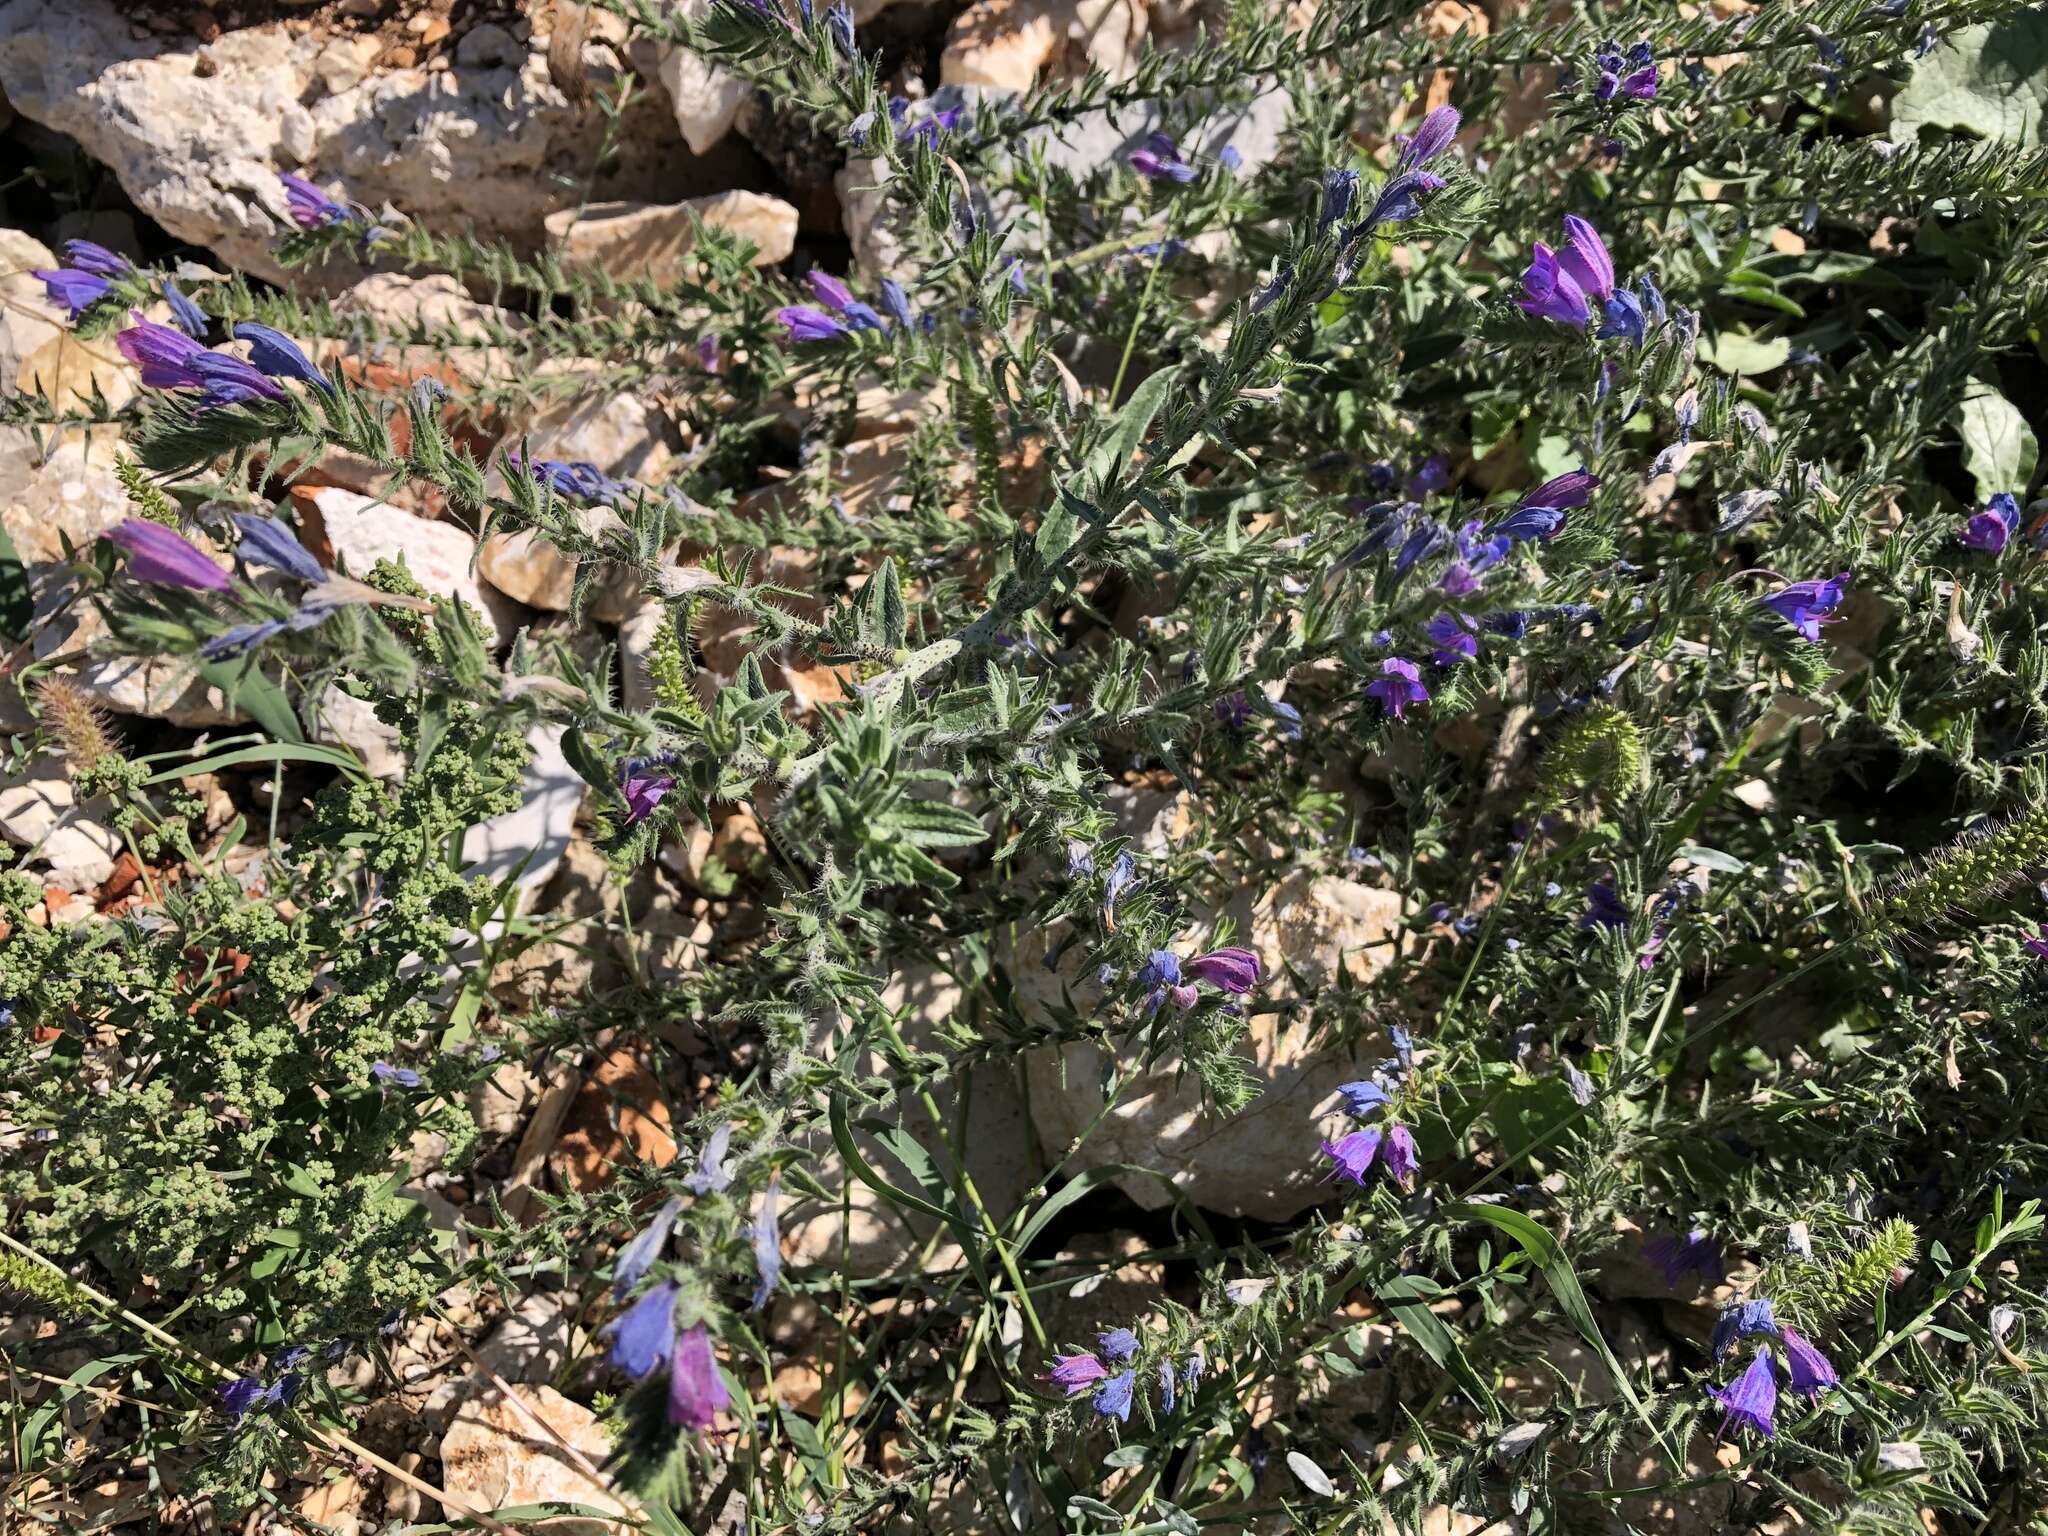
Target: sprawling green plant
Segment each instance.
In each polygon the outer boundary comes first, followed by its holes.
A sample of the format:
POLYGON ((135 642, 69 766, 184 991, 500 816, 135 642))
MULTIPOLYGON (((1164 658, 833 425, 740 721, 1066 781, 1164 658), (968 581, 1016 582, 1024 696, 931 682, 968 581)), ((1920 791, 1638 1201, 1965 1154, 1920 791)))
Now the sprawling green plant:
MULTIPOLYGON (((138 1440, 205 1442, 228 1493, 346 1428, 358 1398, 283 1351, 369 1337, 457 1274, 395 1192, 414 1131, 439 1128, 460 1160, 479 1018, 532 1056, 698 1029, 726 1064, 673 1165, 547 1201, 537 1225, 479 1219, 462 1277, 513 1294, 542 1276, 615 1313, 617 1475, 651 1529, 704 1529, 737 1498, 759 1530, 956 1529, 968 1508, 1020 1531, 1423 1528, 1440 1505, 1525 1530, 1618 1529, 1661 1500, 1752 1530, 1787 1515, 1841 1532, 2043 1530, 2044 943, 2030 882, 2048 861, 2048 587, 2036 431, 2048 313, 2043 22, 2007 0, 1510 10, 1447 38, 1399 3, 1229 8, 1193 48, 1022 96, 893 98, 844 9, 726 0, 691 20, 648 2, 614 6, 650 38, 714 55, 811 141, 839 146, 883 206, 890 271, 792 282, 708 228, 672 283, 569 270, 296 188, 290 263, 359 256, 460 277, 525 319, 467 334, 394 331, 241 281, 201 291, 198 330, 121 329, 152 393, 128 425, 137 520, 72 562, 73 600, 103 605, 118 646, 186 658, 260 722, 233 760, 328 777, 304 828, 237 880, 234 838, 201 856, 160 786, 207 763, 77 750, 59 675, 42 713, 84 793, 113 792, 130 838, 201 872, 112 923, 46 927, 27 882, 4 886, 10 1280, 150 1365, 137 1378, 191 1406, 216 1385, 191 1348, 229 1365, 228 1412, 133 1420, 138 1440), (1014 1211, 983 1198, 947 1095, 973 1067, 1091 1044, 1107 1115, 1172 1062, 1220 1124, 1263 1092, 1247 1033, 1272 1018, 1362 1056, 1346 1133, 1324 1141, 1313 1111, 1268 1156, 1328 1174, 1330 1199, 1282 1227, 1128 1204, 1086 1142, 1060 1147, 1014 1211), (766 856, 707 877, 734 920, 697 969, 521 1016, 447 964, 513 900, 460 865, 461 832, 511 803, 528 727, 559 728, 619 883, 740 806, 759 820, 766 856), (471 616, 392 569, 332 579, 271 514, 281 468, 347 449, 479 531, 531 531, 577 565, 576 619, 606 580, 659 607, 641 711, 564 645, 489 650, 471 616), (624 388, 675 397, 696 448, 662 485, 507 448, 479 463, 457 424, 624 388), (1296 986, 1221 912, 1302 870, 1396 897, 1389 953, 1296 986), (933 1225, 957 1259, 860 1279, 848 1258, 784 1265, 777 1217, 796 1198, 848 1210, 856 1198, 933 1225), (1060 1249, 1110 1225, 1138 1228, 1170 1280, 1154 1306, 1091 1340, 1059 1336, 1060 1249), (846 513, 835 471, 872 385, 929 399, 893 500, 846 513), (316 340, 490 350, 500 363, 387 393, 312 360, 316 340), (303 735, 330 687, 373 701, 412 753, 393 789, 303 735), (839 1330, 814 1407, 779 1402, 767 1307, 801 1295, 839 1330), (1625 1270, 1644 1261, 1675 1298, 1719 1294, 1673 1352, 1625 1347, 1625 1270), (1185 835, 1147 840, 1118 813, 1126 786, 1163 781, 1190 797, 1185 835), (789 401, 804 401, 798 462, 773 505, 747 500, 789 401), (937 971, 958 1001, 913 1021, 890 983, 937 971), (841 696, 801 712, 778 677, 837 668, 841 696), (1231 125, 1271 101, 1285 127, 1240 147, 1231 125)), ((89 251, 60 286, 82 332, 113 333, 161 274, 94 270, 89 251)))

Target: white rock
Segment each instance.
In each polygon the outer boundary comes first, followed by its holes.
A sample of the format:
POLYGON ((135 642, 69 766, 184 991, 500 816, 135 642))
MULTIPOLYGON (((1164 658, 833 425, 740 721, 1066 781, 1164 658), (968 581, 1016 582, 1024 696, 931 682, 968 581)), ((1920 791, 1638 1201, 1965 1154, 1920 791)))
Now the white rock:
POLYGON ((574 822, 587 786, 569 763, 562 749, 562 728, 542 725, 534 727, 526 736, 531 757, 522 782, 522 804, 515 810, 472 826, 463 837, 462 856, 466 876, 501 881, 517 873, 519 887, 528 897, 548 884, 574 837, 574 822))
POLYGON ((747 190, 735 190, 669 204, 606 202, 552 214, 545 225, 567 266, 603 271, 616 279, 644 277, 658 283, 672 282, 685 271, 684 257, 695 246, 699 224, 743 237, 757 248, 751 264, 759 268, 785 261, 794 249, 799 217, 797 209, 782 199, 747 190))
MULTIPOLYGON (((468 1509, 485 1511, 535 1503, 581 1504, 616 1516, 626 1512, 616 1497, 578 1464, 599 1468, 610 1452, 610 1444, 595 1414, 545 1385, 515 1386, 517 1405, 483 1381, 473 1379, 442 1439, 437 1453, 442 1464, 442 1486, 468 1509)), ((607 1536, 618 1527, 610 1520, 569 1518, 545 1523, 552 1536, 607 1536)))
POLYGON ((618 668, 622 703, 628 711, 652 710, 657 700, 646 668, 653 640, 666 614, 665 604, 644 598, 630 605, 618 622, 618 668))
POLYGON ((402 776, 408 764, 398 729, 378 718, 372 704, 331 685, 322 696, 315 739, 325 744, 343 746, 354 751, 372 777, 393 782, 402 776))
MULTIPOLYGON (((201 47, 135 31, 116 0, 0 0, 0 92, 22 115, 75 138, 90 158, 109 167, 138 207, 178 238, 209 247, 236 268, 276 280, 284 276, 269 247, 288 224, 277 171, 293 164, 324 186, 342 182, 351 198, 373 208, 388 202, 437 228, 537 242, 545 214, 578 201, 607 126, 595 91, 574 103, 555 85, 541 53, 496 66, 376 71, 374 39, 330 40, 274 27, 238 28, 201 47)), ((616 140, 618 179, 630 188, 655 185, 674 139, 666 111, 650 92, 627 105, 616 140)), ((593 86, 617 77, 616 56, 608 46, 592 42, 583 57, 593 86)))
MULTIPOLYGON (((521 437, 533 458, 591 462, 608 475, 658 486, 672 471, 675 461, 666 418, 655 405, 623 391, 550 408, 506 444, 517 447, 521 437)), ((493 587, 518 601, 547 611, 562 612, 570 608, 575 572, 575 563, 530 531, 487 536, 479 562, 480 571, 493 587)), ((616 566, 602 573, 592 612, 603 622, 613 622, 625 611, 636 590, 631 573, 616 566)), ((583 526, 594 535, 604 528, 620 526, 616 515, 607 509, 593 507, 581 513, 583 526)))
POLYGON ((62 320, 62 311, 49 303, 43 284, 30 273, 60 265, 50 248, 18 230, 0 229, 0 393, 40 394, 58 404, 90 408, 95 387, 116 410, 132 398, 136 388, 134 373, 109 340, 87 343, 76 340, 62 320))
POLYGON ((525 1296, 496 1326, 476 1351, 478 1364, 508 1383, 547 1383, 587 1348, 587 1341, 560 1293, 538 1292, 525 1296))
POLYGON ((110 808, 104 799, 92 802, 82 811, 76 806, 74 790, 60 763, 45 757, 35 762, 25 774, 0 780, 0 834, 13 844, 34 850, 30 860, 46 883, 76 894, 96 888, 110 877, 123 844, 117 835, 92 817, 110 808))
POLYGON ((469 569, 476 552, 475 538, 456 525, 422 518, 388 503, 339 488, 321 487, 296 496, 309 548, 330 550, 336 564, 360 579, 382 558, 403 562, 415 580, 431 594, 460 599, 476 610, 487 641, 495 647, 507 641, 520 620, 512 606, 499 594, 481 586, 469 569))
MULTIPOLYGON (((1092 1134, 1089 1130, 1103 1110, 1103 1060, 1093 1045, 1034 1050, 1025 1057, 1034 1117, 1049 1156, 1060 1157, 1076 1139, 1089 1132, 1079 1165, 1121 1162, 1157 1169, 1199 1206, 1236 1216, 1283 1221, 1323 1196, 1314 1154, 1320 1137, 1341 1125, 1336 1088, 1388 1053, 1367 1041, 1346 1050, 1314 1046, 1305 1021, 1258 1011, 1257 1004, 1289 997, 1299 976, 1300 995, 1312 997, 1344 970, 1363 981, 1383 970, 1395 956, 1403 909, 1399 894, 1297 870, 1256 902, 1244 897, 1230 906, 1241 940, 1260 955, 1266 980, 1252 999, 1252 1021, 1236 1049, 1263 1090, 1242 1113, 1226 1119, 1202 1103, 1198 1084, 1174 1054, 1141 1071, 1092 1134)), ((1084 943, 1067 949, 1056 972, 1043 965, 1066 930, 1058 928, 1028 932, 1017 944, 1012 967, 1021 1002, 1046 1006, 1061 1005, 1063 990, 1084 1013, 1099 999, 1084 943)), ((1124 1174, 1115 1182, 1140 1205, 1157 1210, 1171 1198, 1155 1178, 1124 1174)), ((1190 952, 1206 942, 1191 933, 1190 952)))
MULTIPOLYGON (((703 155, 728 134, 747 93, 747 85, 723 69, 689 50, 671 46, 663 48, 658 67, 658 76, 670 95, 677 124, 692 154, 703 155)), ((709 9, 711 0, 672 0, 668 14, 694 17, 709 9)))
POLYGON ((1116 80, 1131 74, 1148 25, 1145 0, 981 0, 955 19, 941 59, 941 79, 944 84, 986 86, 1015 91, 1027 91, 1050 64, 1061 75, 1083 74, 1092 66, 1103 70, 1116 80))

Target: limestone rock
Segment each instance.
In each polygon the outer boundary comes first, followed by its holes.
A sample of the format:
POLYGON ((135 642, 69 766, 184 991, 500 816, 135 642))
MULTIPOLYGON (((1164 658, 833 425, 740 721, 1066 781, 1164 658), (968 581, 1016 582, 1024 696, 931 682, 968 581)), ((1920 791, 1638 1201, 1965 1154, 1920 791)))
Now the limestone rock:
POLYGON ((571 1105, 549 1164, 563 1187, 585 1193, 607 1187, 616 1176, 617 1164, 640 1160, 661 1168, 674 1161, 677 1151, 671 1114, 657 1079, 630 1047, 620 1047, 596 1065, 571 1105))
POLYGON ((476 1351, 478 1364, 509 1383, 546 1383, 589 1347, 582 1330, 576 1326, 573 1310, 559 1293, 537 1292, 526 1296, 504 1316, 476 1351))
MULTIPOLYGON (((1338 1127, 1336 1088, 1386 1053, 1366 1043, 1344 1050, 1312 1045, 1305 1022, 1254 1010, 1246 1036, 1236 1048, 1263 1090, 1239 1115, 1224 1119, 1202 1103, 1198 1085, 1175 1054, 1142 1071, 1086 1142, 1081 1165, 1120 1162, 1157 1169, 1199 1206, 1238 1216, 1284 1221, 1321 1197, 1313 1156, 1319 1133, 1338 1127)), ((1395 958, 1403 908, 1399 894, 1297 870, 1254 903, 1244 897, 1230 906, 1243 942, 1260 954, 1266 980, 1253 1001, 1282 999, 1298 988, 1307 997, 1334 983, 1340 969, 1363 981, 1381 972, 1395 958)), ((1103 1108, 1102 1061, 1094 1045, 1032 1051, 1026 1059, 1034 1117, 1049 1156, 1057 1157, 1087 1131, 1103 1108)), ((1061 1005, 1063 989, 1084 1012, 1100 996, 1087 969, 1086 944, 1071 946, 1051 972, 1044 963, 1066 931, 1057 927, 1026 934, 1015 947, 1011 969, 1021 999, 1044 1007, 1061 1005)), ((1157 1210, 1170 1196, 1154 1178, 1126 1174, 1116 1181, 1140 1205, 1157 1210)), ((1191 934, 1191 949, 1205 942, 1191 934)))
MULTIPOLYGON (((693 154, 703 155, 729 133, 747 93, 747 85, 725 70, 689 50, 671 46, 662 49, 657 75, 670 94, 677 126, 693 154)), ((671 15, 696 16, 709 8, 710 0, 676 0, 670 7, 671 15)))
POLYGON ((468 1090, 466 1104, 478 1127, 479 1137, 486 1142, 507 1139, 521 1131, 540 1094, 540 1081, 525 1064, 515 1059, 507 1059, 500 1062, 489 1078, 480 1081, 468 1090))
POLYGON ((75 894, 90 891, 111 877, 123 845, 119 837, 93 817, 107 808, 104 800, 77 807, 73 788, 60 763, 45 757, 32 764, 26 773, 0 780, 0 834, 13 844, 35 850, 29 863, 46 883, 75 894))
POLYGON ((522 780, 522 803, 513 811, 476 824, 466 831, 461 850, 466 875, 500 882, 516 875, 524 900, 548 885, 573 840, 575 820, 588 785, 569 763, 562 748, 562 727, 535 725, 528 734, 529 761, 522 780))
POLYGON ((765 268, 787 259, 793 250, 798 226, 798 209, 779 198, 745 190, 734 190, 672 204, 609 202, 559 212, 546 219, 546 228, 565 264, 573 268, 600 270, 617 279, 645 278, 658 284, 672 283, 687 270, 684 259, 696 243, 699 224, 737 235, 757 247, 751 264, 765 268))
POLYGON ((76 338, 47 299, 43 285, 30 272, 60 265, 51 249, 19 230, 0 229, 0 393, 40 394, 59 406, 91 410, 96 390, 114 410, 126 404, 137 391, 136 373, 108 339, 87 343, 76 338))
POLYGON ((1144 0, 980 0, 955 20, 941 59, 941 79, 944 84, 987 86, 1016 91, 1028 90, 1048 65, 1062 75, 1076 75, 1098 66, 1116 80, 1131 74, 1147 28, 1148 12, 1144 0))
MULTIPOLYGON (((659 486, 676 462, 667 420, 654 404, 626 392, 557 405, 540 414, 520 435, 533 458, 591 462, 607 475, 659 486)), ((570 608, 576 569, 574 562, 530 530, 486 537, 478 568, 495 589, 520 602, 546 611, 565 612, 570 608)), ((634 599, 634 579, 628 570, 612 566, 601 574, 591 612, 603 622, 616 622, 634 599)), ((587 533, 594 535, 621 526, 615 513, 603 507, 589 507, 578 514, 587 533)))
MULTIPOLYGON (((290 167, 373 208, 388 202, 437 227, 537 243, 545 215, 577 200, 608 126, 594 90, 573 101, 554 82, 542 53, 448 69, 371 69, 374 47, 276 27, 237 28, 202 46, 135 31, 116 0, 0 0, 0 93, 24 116, 74 138, 91 158, 109 167, 138 207, 178 238, 209 247, 234 267, 274 280, 286 276, 269 249, 288 224, 277 173, 290 167)), ((674 127, 654 92, 641 92, 627 104, 612 140, 618 157, 599 195, 648 195, 673 182, 674 127)), ((582 53, 592 83, 617 79, 621 67, 611 47, 594 41, 582 53)))
POLYGON ((398 507, 336 487, 296 487, 291 497, 300 514, 306 544, 326 565, 345 566, 348 574, 363 578, 381 558, 402 562, 421 586, 434 595, 459 599, 475 609, 488 644, 505 644, 518 622, 516 612, 504 598, 480 585, 470 569, 476 548, 474 537, 453 524, 428 520, 398 507))
POLYGON ((343 746, 355 752, 370 776, 387 781, 397 780, 404 772, 408 762, 398 729, 378 718, 371 703, 330 685, 321 698, 315 739, 325 744, 343 746))
POLYGON ((415 276, 385 272, 367 276, 338 295, 333 302, 334 313, 360 320, 353 333, 331 349, 372 362, 388 363, 408 373, 453 373, 449 382, 481 383, 513 377, 524 367, 508 343, 530 328, 524 316, 473 299, 453 276, 443 273, 415 276), (389 339, 431 333, 435 344, 414 346, 389 339))
MULTIPOLYGON (((469 1510, 489 1510, 536 1503, 573 1503, 619 1516, 626 1510, 605 1484, 582 1469, 577 1460, 599 1468, 611 1449, 596 1414, 544 1385, 513 1386, 517 1405, 479 1379, 462 1401, 439 1444, 443 1488, 469 1510)), ((616 1522, 602 1519, 567 1519, 546 1522, 552 1536, 609 1536, 616 1522)))

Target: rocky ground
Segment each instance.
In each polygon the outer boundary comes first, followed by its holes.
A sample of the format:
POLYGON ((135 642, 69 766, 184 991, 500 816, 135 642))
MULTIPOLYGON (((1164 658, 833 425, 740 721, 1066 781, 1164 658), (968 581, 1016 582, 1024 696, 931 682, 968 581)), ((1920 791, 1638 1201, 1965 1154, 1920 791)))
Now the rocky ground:
MULTIPOLYGON (((0 196, 0 387, 124 405, 138 385, 112 346, 73 340, 27 274, 69 237, 90 237, 132 257, 285 282, 270 247, 286 227, 277 175, 292 170, 445 230, 466 229, 622 275, 671 271, 696 216, 746 235, 766 264, 878 273, 890 244, 858 176, 721 70, 632 39, 618 17, 555 0, 0 0, 0 164, 19 167, 0 196), (600 96, 624 99, 608 146, 600 96)), ((607 1382, 573 1294, 542 1289, 512 1298, 455 1292, 395 1341, 388 1371, 359 1358, 355 1386, 375 1399, 357 1438, 376 1456, 279 1492, 282 1502, 338 1534, 438 1518, 434 1488, 484 1507, 559 1499, 618 1509, 597 1468, 608 1448, 589 1403, 607 1382)), ((520 810, 474 831, 466 852, 485 869, 528 854, 529 908, 569 927, 498 971, 493 988, 507 1008, 568 1000, 639 967, 652 980, 689 971, 712 946, 744 941, 756 914, 725 895, 766 853, 761 829, 744 807, 698 832, 622 893, 586 837, 580 779, 542 736, 520 810)), ((662 1075, 625 1045, 536 1069, 510 1059, 471 1105, 485 1133, 480 1157, 457 1173, 428 1138, 415 1147, 408 1189, 459 1252, 467 1207, 493 1192, 517 1213, 536 1189, 600 1187, 619 1158, 675 1159, 677 1122, 746 1047, 678 1030, 662 1075)), ((33 661, 66 666, 137 753, 183 747, 246 723, 219 693, 172 663, 95 658, 96 619, 36 612, 39 574, 128 514, 107 430, 48 435, 0 428, 0 509, 29 588, 0 594, 15 642, 0 690, 0 731, 34 728, 12 678, 33 661)), ((883 48, 906 95, 950 84, 1009 90, 1097 65, 1121 74, 1146 42, 1176 47, 1193 35, 1201 0, 855 0, 864 46, 883 48)), ((570 570, 519 536, 484 541, 347 462, 330 460, 300 473, 288 493, 321 559, 355 568, 400 555, 426 587, 470 601, 498 637, 567 624, 570 570)), ((1197 1116, 1192 1088, 1163 1073, 1097 1130, 1099 1160, 1160 1166, 1205 1210, 1244 1223, 1285 1221, 1315 1197, 1307 1172, 1264 1155, 1275 1115, 1292 1123, 1356 1068, 1271 1028, 1250 1043, 1269 1096, 1219 1136, 1197 1116)), ((0 831, 46 884, 42 922, 88 922, 126 910, 145 872, 54 766, 0 781, 0 831)), ((1295 874, 1233 914, 1271 973, 1307 986, 1384 967, 1405 930, 1399 897, 1364 885, 1295 874)), ((1094 1119, 1094 1073, 1079 1058, 975 1075, 972 1173, 999 1217, 1031 1188, 1041 1142, 1063 1144, 1094 1119)), ((1072 1274, 1049 1322, 1063 1339, 1124 1320, 1164 1293, 1193 1299, 1184 1267, 1161 1255, 1158 1182, 1120 1178, 1126 1225, 1075 1236, 1049 1280, 1072 1274)), ((523 434, 535 453, 658 482, 688 450, 670 402, 656 391, 551 406, 474 428, 478 452, 523 434)), ((458 384, 504 367, 479 327, 520 324, 449 279, 360 270, 319 276, 338 310, 392 323, 423 316, 476 335, 446 362, 458 384)), ((890 494, 925 402, 873 394, 836 469, 848 509, 890 494)), ((1647 1353, 1704 1333, 1711 1307, 1671 1302, 1660 1277, 1610 1276, 1611 1336, 1647 1353)), ((798 1413, 816 1412, 831 1335, 808 1301, 784 1299, 773 1318, 778 1391, 798 1413)), ((857 1198, 847 1236, 857 1277, 948 1264, 946 1243, 857 1198)), ((235 820, 289 826, 300 785, 229 769, 190 780, 214 836, 235 820)), ((617 645, 625 703, 646 702, 642 657, 657 613, 635 596, 608 593, 575 643, 617 645)), ((161 1501, 138 1471, 52 1514, 59 1529, 150 1521, 161 1501)), ((337 694, 324 728, 384 776, 405 769, 386 727, 337 694)), ((1170 788, 1134 781, 1122 794, 1128 830, 1164 840, 1191 810, 1170 788)), ((824 1260, 840 1243, 839 1211, 796 1209, 785 1230, 792 1264, 824 1260)), ((946 1015, 951 983, 936 974, 896 982, 925 1021, 946 1015)), ((1250 162, 1271 157, 1278 122, 1255 110, 1232 138, 1250 162)), ((803 708, 838 691, 840 680, 823 667, 781 676, 803 708)), ((349 365, 402 383, 422 360, 342 349, 349 365)), ((1599 1366, 1562 1339, 1553 1360, 1591 1393, 1609 1390, 1599 1366)), ((1126 125, 1064 151, 1098 158, 1143 124, 1126 125)), ((1484 14, 1444 0, 1431 24, 1485 26, 1484 14)), ((772 576, 802 588, 809 557, 788 551, 772 576)), ((1383 1370, 1345 1385, 1371 1394, 1406 1391, 1383 1370)), ((1369 1309, 1356 1302, 1362 1360, 1377 1355, 1369 1309)), ((860 1326, 906 1326, 884 1299, 860 1326)), ((9 1324, 15 1338, 56 1326, 30 1316, 9 1324)))

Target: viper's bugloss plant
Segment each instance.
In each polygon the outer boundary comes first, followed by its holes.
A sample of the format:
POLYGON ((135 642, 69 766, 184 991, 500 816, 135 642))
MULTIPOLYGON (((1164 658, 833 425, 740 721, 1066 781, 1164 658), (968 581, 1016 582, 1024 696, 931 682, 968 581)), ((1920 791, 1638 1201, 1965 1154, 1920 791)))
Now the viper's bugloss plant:
POLYGON ((606 1412, 615 1489, 652 1530, 949 1531, 992 1509, 1021 1532, 1219 1527, 1621 1529, 1674 1505, 1743 1528, 2024 1530, 2042 1508, 2048 1084, 2048 592, 2038 487, 2048 159, 2016 100, 2044 84, 2039 17, 2005 0, 1474 12, 1452 32, 1397 5, 1225 6, 1130 68, 1014 92, 916 84, 899 35, 840 4, 611 2, 649 57, 695 53, 741 82, 750 137, 835 171, 857 238, 776 266, 708 223, 665 264, 628 274, 438 233, 437 209, 368 212, 342 186, 286 177, 286 267, 379 261, 489 290, 472 331, 376 320, 248 279, 198 285, 88 247, 36 276, 70 326, 136 365, 120 479, 134 514, 39 572, 38 607, 96 618, 90 651, 35 649, 11 765, 104 810, 139 887, 77 922, 27 870, 0 874, 0 1168, 10 1283, 119 1358, 176 1413, 119 1409, 137 1445, 199 1444, 222 1502, 247 1502, 361 1408, 354 1376, 293 1350, 384 1355, 434 1299, 556 1292, 594 1343, 554 1379, 606 1412), (561 619, 465 606, 448 572, 348 565, 290 479, 331 455, 402 503, 547 566, 561 619), (574 1134, 632 1140, 599 1174, 514 1139, 474 1162, 470 1096, 509 1056, 607 1098, 574 1134), (83 664, 144 657, 216 691, 253 724, 226 744, 109 727, 83 664), (581 807, 559 885, 475 859, 472 832, 514 825, 529 775, 581 807), (630 393, 689 445, 651 470, 545 440, 537 422, 630 393), (409 1176, 423 1135, 466 1180, 458 1243, 434 1237, 409 1176), (400 759, 380 777, 322 733, 337 698, 373 715, 400 759), (173 781, 203 772, 263 781, 261 802, 213 826, 173 781), (535 952, 588 961, 541 1001, 500 984, 499 960, 535 952), (625 1063, 660 1097, 659 1134, 625 1137, 625 1063))

